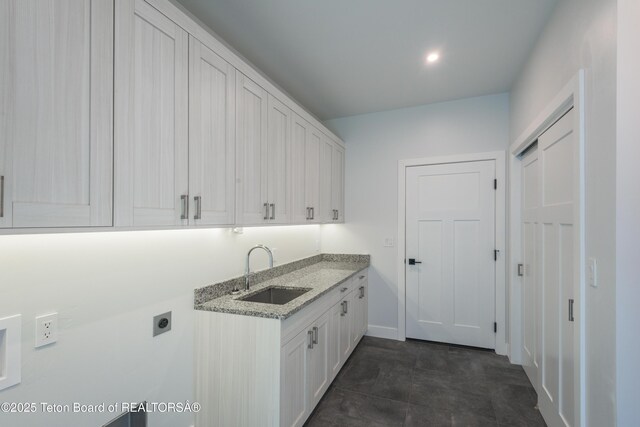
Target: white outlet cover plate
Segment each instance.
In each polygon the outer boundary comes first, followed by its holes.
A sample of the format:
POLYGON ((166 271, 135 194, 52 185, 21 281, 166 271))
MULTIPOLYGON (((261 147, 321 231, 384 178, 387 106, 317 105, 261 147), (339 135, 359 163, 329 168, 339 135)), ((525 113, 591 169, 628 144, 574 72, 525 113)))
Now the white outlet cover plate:
POLYGON ((42 315, 35 318, 35 348, 41 347, 47 345, 54 343, 58 340, 58 313, 49 313, 51 314, 42 315))

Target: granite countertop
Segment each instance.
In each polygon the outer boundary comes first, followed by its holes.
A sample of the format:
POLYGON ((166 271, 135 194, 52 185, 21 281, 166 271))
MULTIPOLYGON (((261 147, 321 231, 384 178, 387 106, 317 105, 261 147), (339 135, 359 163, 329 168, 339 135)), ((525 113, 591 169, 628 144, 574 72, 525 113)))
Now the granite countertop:
POLYGON ((369 255, 322 254, 258 272, 251 276, 251 286, 249 291, 242 290, 239 295, 231 295, 230 291, 237 284, 239 289, 244 289, 244 276, 195 290, 194 306, 196 310, 228 313, 284 320, 364 269, 369 268, 369 255), (247 296, 252 295, 272 286, 291 288, 310 288, 311 290, 283 305, 260 303, 239 300, 247 296))

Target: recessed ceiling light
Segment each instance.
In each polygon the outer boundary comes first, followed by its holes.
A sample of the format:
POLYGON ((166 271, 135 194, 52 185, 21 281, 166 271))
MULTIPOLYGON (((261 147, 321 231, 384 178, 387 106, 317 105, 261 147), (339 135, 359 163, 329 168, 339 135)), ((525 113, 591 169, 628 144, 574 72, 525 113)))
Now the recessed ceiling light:
POLYGON ((426 60, 427 63, 433 63, 438 61, 440 57, 439 53, 437 52, 432 52, 427 55, 426 60))

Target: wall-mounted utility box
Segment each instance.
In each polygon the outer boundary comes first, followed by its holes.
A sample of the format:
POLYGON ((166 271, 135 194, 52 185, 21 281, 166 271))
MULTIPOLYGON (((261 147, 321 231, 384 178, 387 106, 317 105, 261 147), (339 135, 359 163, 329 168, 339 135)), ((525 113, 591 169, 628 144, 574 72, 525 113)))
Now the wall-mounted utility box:
POLYGON ((21 382, 21 314, 0 319, 0 391, 21 382))

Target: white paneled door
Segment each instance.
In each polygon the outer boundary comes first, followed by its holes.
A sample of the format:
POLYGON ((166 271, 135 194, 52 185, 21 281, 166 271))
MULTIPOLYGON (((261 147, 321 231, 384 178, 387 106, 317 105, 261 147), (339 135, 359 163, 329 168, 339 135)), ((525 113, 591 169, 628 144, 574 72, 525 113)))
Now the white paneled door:
POLYGON ((537 193, 538 207, 536 212, 531 211, 529 220, 538 222, 534 238, 536 247, 533 281, 525 282, 525 286, 535 286, 536 290, 532 292, 537 296, 536 316, 531 319, 525 315, 524 322, 525 336, 530 328, 537 329, 535 346, 538 366, 536 383, 540 409, 549 426, 572 426, 576 424, 576 385, 574 380, 576 368, 574 350, 577 338, 574 325, 573 303, 574 299, 574 279, 577 269, 574 254, 574 243, 576 239, 574 223, 575 213, 575 168, 578 163, 575 137, 573 132, 574 114, 572 109, 543 134, 538 139, 537 193))
POLYGON ((523 256, 521 273, 523 277, 522 301, 523 332, 522 337, 522 365, 532 384, 537 390, 539 365, 538 352, 538 345, 539 329, 536 323, 541 319, 540 312, 540 295, 538 283, 537 252, 539 244, 538 240, 539 228, 538 212, 540 200, 539 169, 538 153, 537 146, 529 149, 522 159, 522 230, 523 256))
POLYGON ((406 175, 406 337, 487 348, 495 348, 494 324, 495 320, 495 160, 408 167, 406 175))

